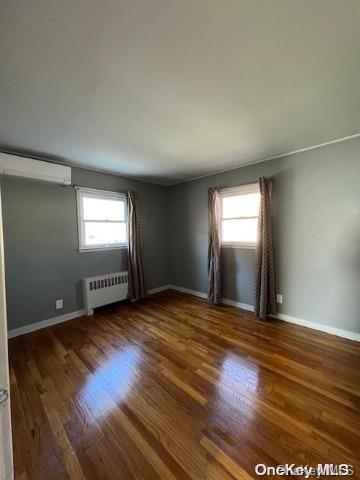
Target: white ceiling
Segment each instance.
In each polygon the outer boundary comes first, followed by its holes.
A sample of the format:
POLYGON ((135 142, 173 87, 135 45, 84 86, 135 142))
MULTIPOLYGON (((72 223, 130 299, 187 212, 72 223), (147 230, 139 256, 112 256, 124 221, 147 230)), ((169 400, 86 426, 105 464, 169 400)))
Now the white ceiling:
POLYGON ((1 5, 1 99, 0 142, 2 149, 23 152, 167 184, 225 169, 329 141, 360 132, 360 0, 117 0, 2 0, 1 5))

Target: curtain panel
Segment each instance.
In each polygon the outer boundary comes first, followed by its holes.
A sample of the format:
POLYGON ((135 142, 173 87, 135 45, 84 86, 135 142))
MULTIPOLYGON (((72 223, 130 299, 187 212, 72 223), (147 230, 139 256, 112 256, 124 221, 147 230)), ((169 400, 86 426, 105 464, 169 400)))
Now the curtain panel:
POLYGON ((210 188, 208 192, 208 212, 209 232, 208 255, 208 300, 215 304, 220 304, 222 296, 221 293, 221 275, 220 240, 220 212, 221 207, 220 190, 217 188, 210 188))
POLYGON ((127 226, 128 230, 128 266, 129 288, 129 296, 131 300, 136 301, 145 297, 147 294, 144 271, 140 227, 140 210, 138 196, 136 192, 130 191, 126 193, 127 200, 128 218, 127 226))
POLYGON ((255 314, 261 318, 266 319, 267 315, 277 312, 275 277, 272 226, 271 199, 271 188, 272 180, 261 176, 258 181, 261 196, 258 226, 258 237, 256 251, 255 308, 255 314))

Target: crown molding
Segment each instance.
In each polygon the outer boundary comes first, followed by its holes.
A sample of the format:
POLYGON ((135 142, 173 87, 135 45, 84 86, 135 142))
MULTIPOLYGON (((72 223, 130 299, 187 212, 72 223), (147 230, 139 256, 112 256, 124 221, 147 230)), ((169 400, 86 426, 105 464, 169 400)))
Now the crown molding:
POLYGON ((52 158, 50 156, 29 153, 25 153, 15 149, 3 147, 0 146, 0 152, 2 153, 11 154, 33 159, 40 160, 72 167, 96 172, 106 174, 114 175, 132 180, 164 187, 169 187, 186 183, 202 179, 208 177, 256 164, 289 156, 339 143, 354 139, 360 137, 360 133, 355 134, 343 137, 326 142, 284 153, 278 154, 272 156, 259 159, 240 164, 238 164, 206 174, 188 178, 177 181, 171 183, 157 182, 153 180, 147 180, 143 177, 132 176, 109 169, 104 169, 79 165, 74 162, 56 158, 52 158))

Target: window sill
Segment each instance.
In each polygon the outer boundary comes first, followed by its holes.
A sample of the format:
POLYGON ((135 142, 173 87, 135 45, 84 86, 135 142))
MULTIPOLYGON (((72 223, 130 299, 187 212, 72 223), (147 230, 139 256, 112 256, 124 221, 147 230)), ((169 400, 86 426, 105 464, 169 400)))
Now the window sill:
POLYGON ((128 246, 126 245, 122 245, 118 246, 100 247, 80 248, 79 249, 79 253, 96 252, 108 251, 119 250, 123 250, 128 248, 128 246))
POLYGON ((227 248, 238 249, 242 249, 255 250, 256 249, 256 245, 252 245, 234 244, 221 244, 221 248, 227 248))

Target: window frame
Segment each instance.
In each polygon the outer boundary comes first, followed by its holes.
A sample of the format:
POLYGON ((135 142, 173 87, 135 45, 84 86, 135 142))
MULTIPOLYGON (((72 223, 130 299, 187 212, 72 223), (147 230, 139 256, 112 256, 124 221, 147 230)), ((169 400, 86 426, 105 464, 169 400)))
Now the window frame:
POLYGON ((128 217, 127 216, 127 205, 126 194, 124 193, 100 190, 89 188, 77 187, 76 190, 77 212, 78 236, 78 247, 80 253, 87 252, 104 251, 124 249, 128 247, 127 228, 128 217), (114 199, 124 201, 124 221, 100 220, 94 220, 94 222, 103 223, 125 223, 126 229, 126 243, 115 243, 91 245, 85 245, 85 225, 86 221, 83 214, 83 204, 82 200, 84 197, 88 198, 90 197, 100 199, 114 199))
POLYGON ((239 186, 221 189, 220 192, 221 201, 220 218, 220 244, 221 248, 233 248, 252 249, 256 249, 256 243, 250 242, 240 242, 242 241, 234 242, 226 242, 222 240, 222 228, 223 220, 231 220, 250 219, 259 218, 259 214, 256 216, 240 216, 228 218, 223 219, 223 199, 226 197, 238 196, 247 194, 258 193, 260 196, 260 191, 258 183, 253 183, 245 185, 239 186))

